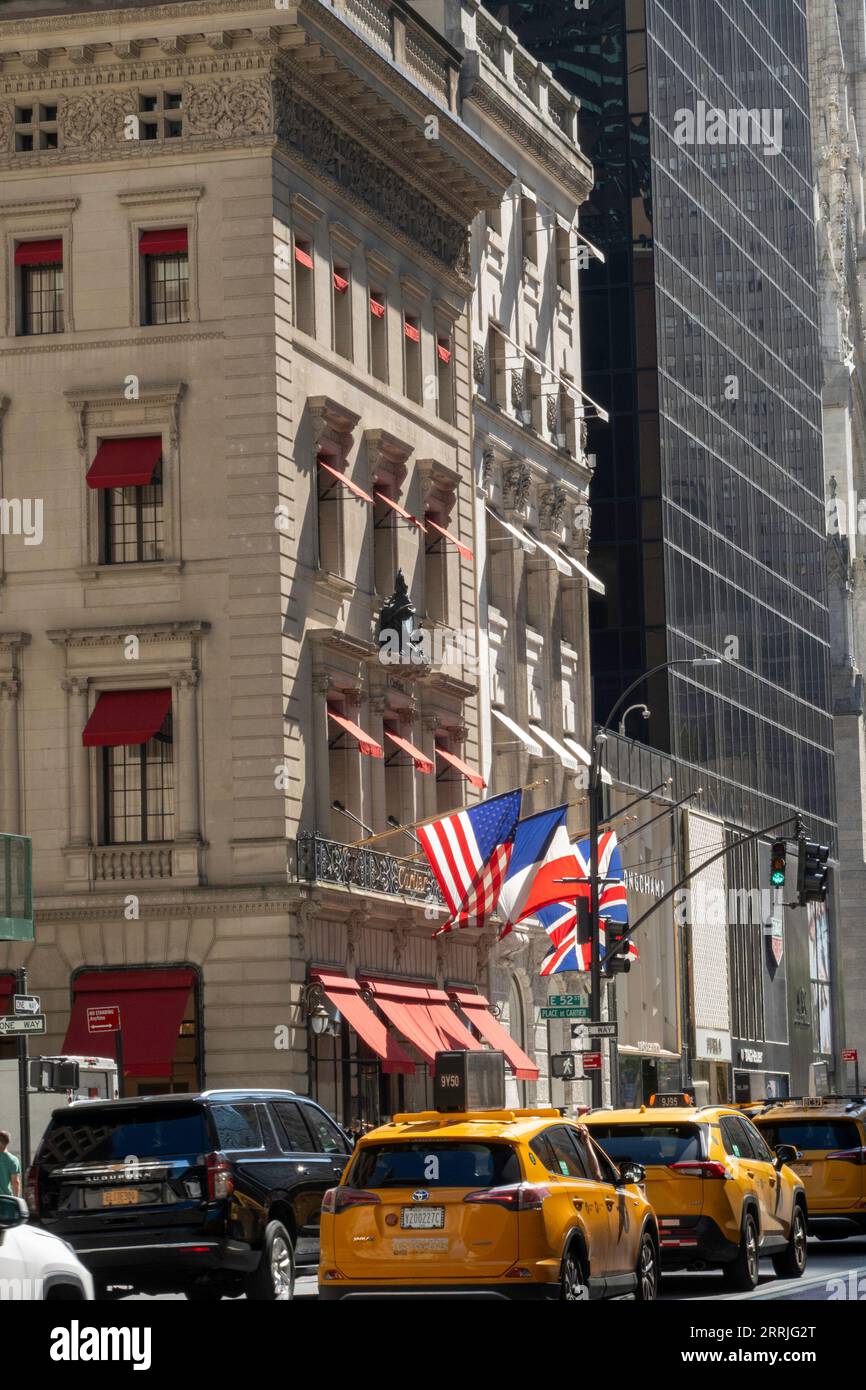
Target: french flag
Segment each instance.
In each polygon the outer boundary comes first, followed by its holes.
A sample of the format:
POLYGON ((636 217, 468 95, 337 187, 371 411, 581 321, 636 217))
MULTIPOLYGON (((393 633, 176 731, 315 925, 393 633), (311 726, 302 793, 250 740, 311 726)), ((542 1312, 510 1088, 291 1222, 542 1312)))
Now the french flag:
POLYGON ((563 896, 563 885, 554 881, 560 876, 580 873, 566 829, 567 806, 563 805, 527 818, 517 824, 511 857, 499 897, 498 911, 504 918, 500 939, 507 935, 517 923, 537 910, 540 905, 560 900, 563 896))

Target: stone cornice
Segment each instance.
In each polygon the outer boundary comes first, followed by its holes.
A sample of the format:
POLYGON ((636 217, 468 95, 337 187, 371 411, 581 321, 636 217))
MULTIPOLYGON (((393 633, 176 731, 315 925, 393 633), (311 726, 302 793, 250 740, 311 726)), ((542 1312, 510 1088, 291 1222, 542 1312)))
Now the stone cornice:
POLYGON ((138 623, 134 624, 57 629, 48 630, 45 635, 53 644, 67 648, 74 647, 116 647, 132 630, 141 644, 201 637, 210 630, 210 623, 202 620, 179 620, 159 623, 138 623))
POLYGON ((0 650, 15 651, 30 644, 31 639, 31 634, 20 631, 6 631, 0 630, 0 650))
POLYGON ((237 21, 241 15, 266 14, 272 18, 276 12, 282 21, 294 17, 297 5, 275 11, 274 0, 186 0, 182 3, 168 3, 151 7, 144 11, 132 0, 128 0, 125 5, 119 0, 117 7, 101 12, 83 12, 67 15, 42 16, 26 19, 0 21, 0 39, 50 32, 64 34, 69 30, 116 29, 122 25, 160 24, 164 21, 175 22, 188 19, 213 18, 223 14, 237 21))
POLYGON ((189 185, 174 187, 161 187, 143 190, 131 191, 122 191, 117 194, 118 201, 124 206, 131 206, 182 201, 198 201, 204 194, 204 187, 189 185))
MULTIPOLYGON (((140 892, 139 912, 141 919, 269 916, 290 914, 298 911, 307 898, 292 887, 261 888, 258 893, 247 885, 241 888, 176 890, 140 892)), ((118 894, 88 892, 77 895, 46 897, 36 896, 34 900, 34 915, 40 923, 84 920, 117 921, 127 892, 137 890, 134 882, 122 885, 118 894)))
MULTIPOLYGON (((70 340, 71 335, 58 335, 57 340, 50 343, 30 346, 17 346, 0 349, 0 358, 35 354, 78 351, 89 351, 102 348, 114 350, 127 347, 134 348, 136 352, 149 345, 182 344, 198 341, 224 339, 225 333, 221 331, 198 333, 179 333, 148 336, 145 331, 140 331, 136 337, 92 340, 82 337, 78 341, 70 340)), ((27 340, 21 339, 22 344, 27 340)))
POLYGON ((0 218, 8 217, 37 215, 42 216, 51 216, 62 213, 72 213, 78 208, 80 201, 77 197, 63 199, 41 199, 23 200, 7 203, 0 203, 0 218))
MULTIPOLYGON (((575 150, 575 157, 570 160, 556 150, 552 140, 543 139, 536 128, 528 121, 524 120, 516 109, 498 95, 485 80, 482 74, 469 83, 463 92, 463 101, 473 101, 491 120, 531 153, 552 176, 572 193, 577 203, 582 203, 588 196, 594 183, 592 166, 583 154, 575 150)), ((567 148, 576 149, 560 136, 560 140, 567 148)), ((556 128, 551 126, 552 135, 556 128)))
MULTIPOLYGON (((123 385, 115 387, 72 388, 63 392, 63 397, 72 408, 79 409, 84 406, 91 408, 113 406, 125 398, 123 385)), ((141 402, 175 404, 181 400, 186 390, 186 383, 177 382, 148 385, 140 385, 137 396, 130 404, 135 405, 141 402)))

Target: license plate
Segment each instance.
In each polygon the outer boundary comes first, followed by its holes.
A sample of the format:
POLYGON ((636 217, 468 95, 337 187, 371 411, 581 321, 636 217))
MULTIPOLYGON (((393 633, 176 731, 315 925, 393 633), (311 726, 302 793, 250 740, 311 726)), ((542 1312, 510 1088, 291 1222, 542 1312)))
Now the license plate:
POLYGON ((444 1207, 403 1207, 401 1213, 401 1228, 406 1229, 434 1229, 443 1228, 445 1223, 445 1212, 444 1207))
POLYGON ((794 1171, 801 1176, 813 1176, 813 1165, 810 1163, 796 1162, 791 1165, 794 1171))
POLYGON ((102 1194, 102 1206, 121 1206, 139 1204, 139 1191, 135 1188, 118 1188, 116 1189, 106 1189, 102 1194))

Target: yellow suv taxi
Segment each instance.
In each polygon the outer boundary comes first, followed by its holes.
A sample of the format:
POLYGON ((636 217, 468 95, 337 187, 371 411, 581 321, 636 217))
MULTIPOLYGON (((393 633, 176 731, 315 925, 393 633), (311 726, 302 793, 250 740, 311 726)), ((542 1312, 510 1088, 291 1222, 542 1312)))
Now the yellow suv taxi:
POLYGON ((643 1172, 637 1163, 615 1167, 580 1125, 564 1119, 556 1109, 405 1113, 360 1139, 339 1185, 326 1193, 321 1214, 319 1292, 324 1300, 377 1295, 397 1290, 451 1296, 578 1301, 631 1294, 643 1302, 655 1299, 659 1273, 658 1228, 641 1185, 643 1172))
POLYGON ((799 1158, 791 1165, 804 1185, 808 1204, 810 1232, 822 1240, 866 1233, 866 1096, 826 1096, 768 1102, 754 1122, 770 1146, 793 1145, 799 1152, 799 1158))
POLYGON ((651 1096, 650 1105, 626 1110, 592 1112, 583 1117, 587 1128, 615 1164, 634 1162, 644 1167, 647 1194, 658 1217, 662 1269, 720 1267, 730 1288, 745 1291, 757 1286, 760 1255, 771 1255, 777 1277, 798 1278, 806 1265, 807 1206, 804 1184, 788 1165, 797 1157, 796 1149, 781 1144, 773 1154, 750 1120, 734 1107, 716 1105, 694 1106, 687 1094, 651 1096))

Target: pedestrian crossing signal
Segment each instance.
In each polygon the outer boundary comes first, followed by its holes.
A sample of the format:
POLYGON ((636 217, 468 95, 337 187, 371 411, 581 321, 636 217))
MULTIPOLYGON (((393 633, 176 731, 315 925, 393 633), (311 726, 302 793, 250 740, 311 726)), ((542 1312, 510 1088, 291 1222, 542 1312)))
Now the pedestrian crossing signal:
POLYGON ((772 887, 779 888, 785 884, 787 861, 787 839, 778 839, 773 842, 771 853, 771 861, 770 882, 772 887))

